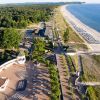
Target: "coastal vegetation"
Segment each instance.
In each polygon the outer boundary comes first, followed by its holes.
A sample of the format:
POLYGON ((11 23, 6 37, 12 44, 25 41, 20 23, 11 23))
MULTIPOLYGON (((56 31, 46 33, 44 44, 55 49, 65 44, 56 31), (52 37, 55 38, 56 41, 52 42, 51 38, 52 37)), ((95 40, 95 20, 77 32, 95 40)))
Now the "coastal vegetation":
POLYGON ((18 52, 11 50, 5 50, 1 52, 0 53, 0 65, 6 62, 7 61, 8 61, 17 57, 18 53, 18 52))
POLYGON ((67 28, 64 33, 63 36, 64 42, 66 43, 68 41, 69 37, 69 29, 67 28))
POLYGON ((84 72, 81 78, 81 81, 85 81, 86 83, 86 81, 95 82, 99 82, 100 80, 100 76, 99 78, 100 74, 99 72, 100 68, 99 66, 100 66, 99 62, 100 56, 98 55, 92 55, 86 54, 88 55, 82 55, 81 58, 82 63, 83 71, 84 72))
POLYGON ((71 57, 69 56, 67 56, 66 59, 67 59, 67 63, 69 67, 70 73, 75 73, 76 71, 75 66, 73 62, 71 57))
POLYGON ((46 63, 48 67, 50 73, 50 77, 51 81, 50 79, 51 83, 51 99, 54 100, 58 100, 60 96, 60 87, 58 75, 58 72, 55 65, 50 63, 48 60, 46 63))
POLYGON ((0 48, 9 49, 18 49, 19 45, 19 44, 21 41, 21 34, 16 30, 12 28, 7 28, 3 30, 2 29, 0 36, 0 48))
POLYGON ((80 70, 79 69, 78 62, 78 55, 72 55, 74 56, 70 56, 75 67, 76 71, 80 70))
MULTIPOLYGON (((83 73, 80 78, 80 81, 85 82, 99 82, 100 80, 100 76, 99 78, 100 74, 99 71, 100 69, 99 64, 100 66, 99 62, 100 64, 99 60, 100 62, 100 55, 92 55, 86 54, 88 55, 83 54, 85 55, 81 55, 82 66, 83 68, 83 73)), ((100 86, 92 86, 94 87, 90 86, 87 86, 87 90, 86 95, 88 99, 89 97, 89 100, 99 100, 100 98, 99 93, 100 95, 100 86)))
POLYGON ((90 100, 99 100, 100 98, 100 94, 99 96, 100 92, 100 87, 98 86, 94 86, 96 87, 89 86, 87 89, 87 96, 89 99, 90 100))
POLYGON ((21 5, 19 6, 8 6, 4 7, 6 6, 1 6, 0 9, 0 27, 7 28, 24 28, 28 25, 33 23, 37 23, 41 21, 48 21, 51 15, 51 11, 52 13, 53 9, 55 6, 47 5, 42 6, 44 5, 31 5, 23 6, 25 5, 21 5))
POLYGON ((32 48, 34 49, 32 53, 32 59, 36 59, 38 61, 42 61, 44 57, 45 53, 45 43, 43 39, 39 38, 35 38, 34 37, 33 42, 32 48))
MULTIPOLYGON (((24 32, 23 34, 20 29, 20 28, 24 28, 29 25, 29 26, 34 24, 35 22, 35 24, 41 21, 48 21, 50 17, 53 10, 57 5, 36 5, 33 4, 29 5, 14 5, 0 6, 0 49, 5 50, 12 50, 10 51, 15 50, 17 52, 19 48, 20 43, 22 40, 24 32)), ((29 55, 27 51, 25 51, 26 56, 29 60, 29 55)), ((6 53, 2 52, 0 53, 2 54, 1 59, 5 58, 3 56, 5 55, 2 55, 6 53)), ((42 43, 39 45, 42 45, 43 42, 41 41, 38 42, 42 43)), ((35 42, 37 42, 36 40, 35 42)))
MULTIPOLYGON (((83 54, 85 55, 81 55, 81 59, 82 63, 83 73, 80 77, 80 81, 85 82, 99 82, 100 80, 99 75, 100 77, 99 72, 100 69, 99 68, 100 55, 93 55, 85 54, 87 55, 83 54)), ((99 100, 100 98, 99 93, 100 95, 100 87, 98 86, 87 86, 86 95, 83 96, 83 98, 86 98, 86 97, 90 99, 88 100, 99 100)), ((72 61, 76 69, 77 72, 79 70, 78 65, 78 56, 76 55, 73 56, 70 56, 70 58, 68 58, 68 60, 71 64, 71 61, 72 61), (72 60, 70 60, 71 58, 72 60)), ((70 68, 72 71, 73 72, 74 72, 72 68, 74 67, 70 67, 70 68)), ((81 99, 83 100, 85 99, 81 99)))

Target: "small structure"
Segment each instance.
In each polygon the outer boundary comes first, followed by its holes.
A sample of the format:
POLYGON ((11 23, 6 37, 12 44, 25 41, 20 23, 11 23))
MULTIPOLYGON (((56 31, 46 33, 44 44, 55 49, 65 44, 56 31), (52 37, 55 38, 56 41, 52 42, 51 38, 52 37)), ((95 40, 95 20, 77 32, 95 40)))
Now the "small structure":
POLYGON ((20 64, 24 64, 26 62, 26 58, 24 52, 21 51, 18 56, 17 59, 17 63, 20 64))
POLYGON ((44 29, 46 26, 45 22, 43 21, 41 22, 40 22, 38 27, 41 29, 44 29))
POLYGON ((27 84, 27 80, 25 79, 23 80, 19 80, 16 87, 16 91, 24 91, 26 88, 27 84))
POLYGON ((34 61, 34 66, 40 66, 40 63, 38 61, 34 61))

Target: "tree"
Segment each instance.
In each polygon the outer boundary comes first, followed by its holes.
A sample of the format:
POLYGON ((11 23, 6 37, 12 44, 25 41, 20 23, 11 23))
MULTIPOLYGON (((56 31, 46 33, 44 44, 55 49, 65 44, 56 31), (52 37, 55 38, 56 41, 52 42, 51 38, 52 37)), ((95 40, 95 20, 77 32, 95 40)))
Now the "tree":
POLYGON ((27 22, 23 20, 18 23, 18 28, 23 28, 24 26, 24 29, 27 25, 27 22))
POLYGON ((17 30, 10 28, 8 29, 4 29, 3 33, 1 34, 0 35, 1 35, 0 38, 0 47, 7 49, 18 48, 19 44, 21 40, 21 36, 18 32, 17 30))
POLYGON ((89 100, 98 100, 98 97, 96 96, 96 92, 94 88, 94 87, 89 86, 87 89, 87 94, 89 98, 89 100))
POLYGON ((65 31, 63 36, 65 44, 67 41, 68 43, 69 37, 69 29, 67 27, 66 31, 65 31))
POLYGON ((8 28, 12 27, 13 28, 21 28, 25 27, 29 24, 35 22, 33 23, 37 23, 41 21, 42 20, 46 20, 46 22, 49 18, 54 7, 55 6, 51 6, 45 5, 46 6, 36 5, 29 5, 31 6, 26 5, 28 6, 19 6, 7 7, 9 6, 5 7, 0 7, 0 27, 4 27, 8 28))
POLYGON ((50 79, 51 84, 51 88, 52 94, 51 95, 51 99, 56 100, 58 100, 60 95, 60 91, 59 87, 60 85, 59 84, 58 73, 56 68, 55 65, 50 63, 51 62, 46 62, 47 67, 48 66, 50 74, 50 77, 51 81, 50 79), (55 84, 56 84, 56 85, 55 86, 55 84))
POLYGON ((33 40, 33 46, 34 50, 32 56, 33 59, 37 59, 39 61, 43 60, 43 56, 45 53, 45 44, 44 40, 40 39, 41 38, 37 38, 33 40))

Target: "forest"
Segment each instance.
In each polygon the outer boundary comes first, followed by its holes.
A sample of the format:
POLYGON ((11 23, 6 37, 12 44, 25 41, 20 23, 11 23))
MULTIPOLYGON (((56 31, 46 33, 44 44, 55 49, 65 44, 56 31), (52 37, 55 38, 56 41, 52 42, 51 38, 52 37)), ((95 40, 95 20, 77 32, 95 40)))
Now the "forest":
POLYGON ((32 4, 34 5, 16 5, 10 6, 12 5, 8 6, 1 6, 0 9, 0 29, 1 27, 4 28, 24 28, 28 25, 32 23, 37 23, 41 21, 48 21, 50 17, 54 7, 56 6, 54 5, 36 5, 32 4))

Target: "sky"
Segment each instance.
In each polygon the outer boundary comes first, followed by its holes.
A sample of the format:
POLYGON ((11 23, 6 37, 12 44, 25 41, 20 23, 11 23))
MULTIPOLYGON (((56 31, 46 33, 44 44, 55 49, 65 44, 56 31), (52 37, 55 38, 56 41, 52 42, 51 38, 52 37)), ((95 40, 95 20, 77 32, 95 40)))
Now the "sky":
POLYGON ((57 2, 62 1, 60 2, 66 1, 64 2, 71 1, 84 1, 88 3, 100 3, 100 0, 0 0, 0 4, 9 3, 16 3, 29 2, 57 2))

